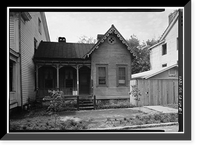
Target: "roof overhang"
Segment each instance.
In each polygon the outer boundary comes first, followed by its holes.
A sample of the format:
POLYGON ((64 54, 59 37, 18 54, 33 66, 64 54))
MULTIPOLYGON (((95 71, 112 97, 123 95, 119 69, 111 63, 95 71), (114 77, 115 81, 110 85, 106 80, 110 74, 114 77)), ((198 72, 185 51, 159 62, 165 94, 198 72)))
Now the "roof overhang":
POLYGON ((157 75, 172 68, 177 67, 179 66, 176 64, 166 67, 156 70, 152 70, 139 73, 131 75, 131 80, 138 79, 148 79, 157 75))
POLYGON ((109 36, 109 35, 113 33, 116 34, 116 35, 119 39, 127 48, 132 55, 136 57, 136 56, 133 51, 133 49, 129 46, 127 42, 120 33, 115 27, 113 24, 110 29, 104 34, 102 38, 98 40, 98 41, 91 49, 88 53, 83 56, 83 58, 89 57, 95 50, 99 48, 100 44, 105 42, 105 41, 109 36))

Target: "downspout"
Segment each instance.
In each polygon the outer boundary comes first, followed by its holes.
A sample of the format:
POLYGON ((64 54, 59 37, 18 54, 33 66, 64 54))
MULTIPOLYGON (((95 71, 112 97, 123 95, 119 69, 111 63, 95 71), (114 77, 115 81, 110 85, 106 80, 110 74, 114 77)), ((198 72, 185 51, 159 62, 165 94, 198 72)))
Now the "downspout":
POLYGON ((21 107, 23 111, 23 102, 22 87, 22 60, 21 59, 22 57, 21 52, 22 54, 21 49, 21 12, 20 12, 18 17, 19 21, 19 51, 20 57, 19 62, 20 60, 19 64, 20 62, 20 88, 21 94, 20 92, 21 96, 21 107))

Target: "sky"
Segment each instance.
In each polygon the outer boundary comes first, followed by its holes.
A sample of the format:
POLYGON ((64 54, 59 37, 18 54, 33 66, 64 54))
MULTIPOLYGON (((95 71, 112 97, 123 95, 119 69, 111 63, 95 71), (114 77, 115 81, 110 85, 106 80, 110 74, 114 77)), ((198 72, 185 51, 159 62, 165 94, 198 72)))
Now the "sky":
POLYGON ((112 23, 122 35, 126 39, 130 39, 131 35, 136 35, 140 42, 146 41, 149 39, 151 40, 152 38, 157 39, 159 38, 168 26, 168 15, 176 9, 169 8, 162 12, 45 12, 48 27, 51 41, 56 42, 58 41, 58 37, 65 37, 67 42, 78 42, 80 37, 84 36, 91 37, 95 39, 97 38, 97 34, 104 34, 111 27, 112 23))

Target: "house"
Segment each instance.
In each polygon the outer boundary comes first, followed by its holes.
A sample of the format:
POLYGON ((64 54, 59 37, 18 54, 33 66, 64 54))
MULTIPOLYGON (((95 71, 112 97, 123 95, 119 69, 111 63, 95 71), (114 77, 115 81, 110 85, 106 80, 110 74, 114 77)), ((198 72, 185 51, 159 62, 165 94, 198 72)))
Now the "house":
POLYGON ((140 73, 134 74, 132 76, 130 86, 131 84, 131 90, 136 93, 135 91, 139 91, 138 92, 134 97, 134 93, 130 95, 130 103, 137 106, 161 105, 172 104, 178 104, 178 66, 179 65, 175 64, 170 66, 162 68, 158 70, 152 70, 140 73), (139 101, 134 99, 136 99, 139 98, 139 101))
POLYGON ((168 26, 160 38, 158 43, 154 45, 149 48, 150 52, 150 60, 151 68, 149 69, 161 69, 162 67, 166 67, 175 64, 177 64, 178 58, 178 40, 179 42, 178 35, 178 21, 179 13, 177 9, 176 11, 175 11, 169 15, 169 22, 168 26))
POLYGON ((63 91, 65 95, 73 96, 90 95, 95 95, 97 99, 129 99, 130 82, 131 74, 131 62, 134 57, 132 49, 128 45, 126 41, 113 24, 105 34, 101 34, 97 35, 97 40, 98 40, 96 44, 74 43, 69 43, 64 37, 60 37, 57 42, 42 41, 39 46, 34 56, 34 61, 36 68, 36 89, 39 97, 43 97, 47 95, 49 89, 59 90, 63 91))
POLYGON ((140 92, 136 94, 137 96, 130 95, 130 100, 132 104, 142 106, 150 105, 177 104, 178 100, 178 46, 179 42, 178 33, 178 20, 179 14, 178 9, 169 15, 169 22, 168 26, 160 38, 158 43, 154 44, 153 46, 149 47, 150 53, 150 64, 151 66, 150 71, 148 71, 132 75, 130 85, 132 94, 136 89, 136 93, 138 91, 140 92), (140 99, 140 101, 134 100, 138 98, 140 99))
POLYGON ((10 9, 9 14, 9 32, 8 30, 9 36, 9 48, 8 52, 9 56, 9 93, 10 109, 17 107, 22 107, 30 100, 34 100, 36 95, 35 80, 35 66, 32 60, 35 52, 36 52, 37 48, 41 41, 50 41, 50 39, 46 20, 44 12, 19 12, 15 10, 10 9))

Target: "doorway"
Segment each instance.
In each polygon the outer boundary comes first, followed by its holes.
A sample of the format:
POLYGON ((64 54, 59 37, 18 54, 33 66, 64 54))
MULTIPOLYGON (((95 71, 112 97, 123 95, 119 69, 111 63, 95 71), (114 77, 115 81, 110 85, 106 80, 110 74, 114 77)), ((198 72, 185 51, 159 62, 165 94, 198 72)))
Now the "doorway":
POLYGON ((89 95, 90 93, 90 83, 91 69, 85 66, 84 66, 80 68, 79 71, 79 83, 80 81, 79 86, 79 94, 82 95, 89 95))

